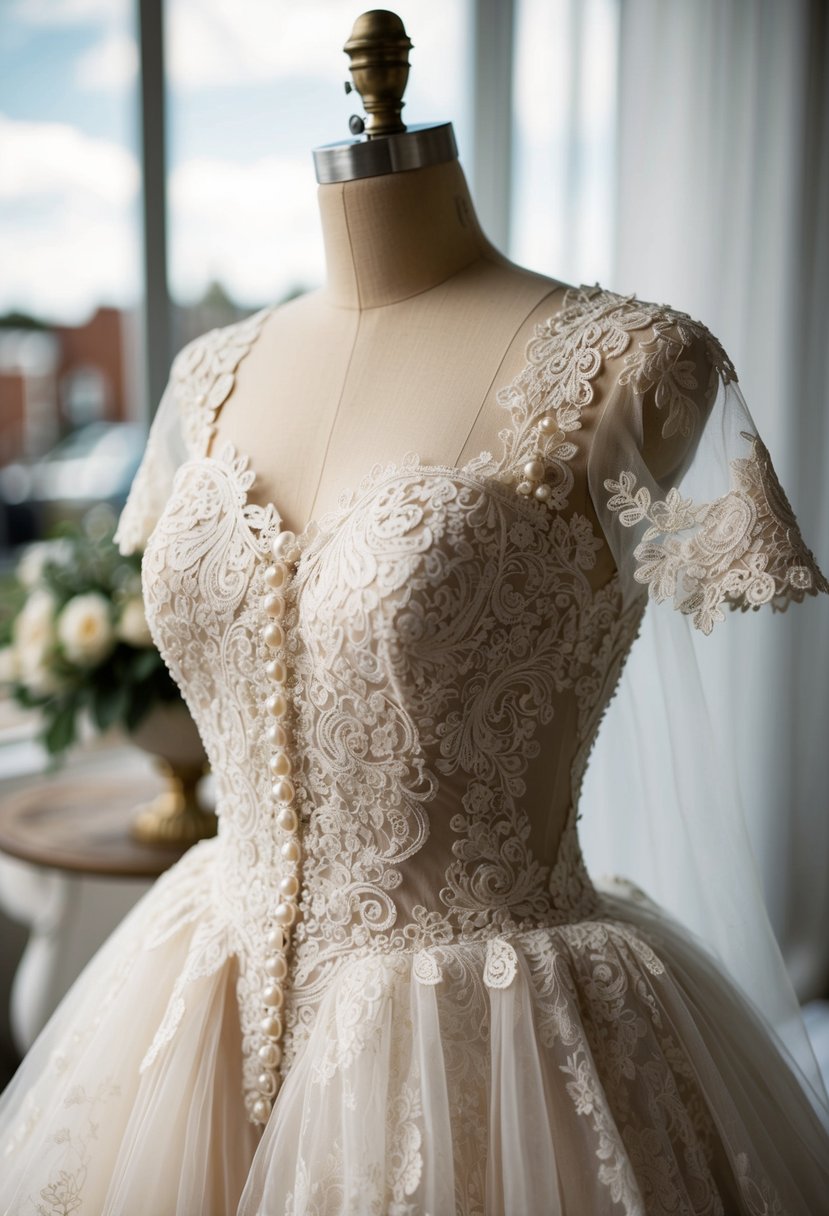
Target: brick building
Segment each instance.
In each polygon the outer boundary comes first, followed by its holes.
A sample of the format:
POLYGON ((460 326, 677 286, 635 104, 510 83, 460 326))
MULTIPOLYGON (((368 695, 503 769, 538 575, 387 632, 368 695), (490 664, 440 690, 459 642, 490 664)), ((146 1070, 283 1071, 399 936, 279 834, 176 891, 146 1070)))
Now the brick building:
POLYGON ((0 327, 0 466, 19 459, 34 459, 50 448, 66 431, 89 421, 130 419, 139 413, 134 404, 137 377, 132 370, 131 314, 103 305, 83 325, 42 327, 7 324, 0 327))

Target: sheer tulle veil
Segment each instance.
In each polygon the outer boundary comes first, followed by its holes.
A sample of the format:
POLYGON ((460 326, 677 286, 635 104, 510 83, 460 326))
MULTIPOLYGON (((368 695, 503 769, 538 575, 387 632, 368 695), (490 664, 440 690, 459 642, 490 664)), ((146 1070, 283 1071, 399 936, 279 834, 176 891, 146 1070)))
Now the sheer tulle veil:
MULTIPOLYGON (((712 699, 696 652, 731 609, 780 608, 826 586, 800 534, 727 358, 718 348, 701 436, 694 434, 691 419, 663 419, 663 426, 688 424, 688 455, 673 476, 655 478, 643 454, 643 402, 632 385, 620 385, 617 403, 604 417, 626 415, 627 426, 599 429, 590 454, 590 490, 629 597, 648 587, 649 601, 639 634, 599 733, 582 794, 580 826, 587 862, 598 886, 607 875, 620 893, 619 877, 635 885, 705 945, 762 1014, 817 1105, 829 1109, 826 1092, 768 916, 744 816, 735 759, 713 726, 712 699), (767 504, 788 524, 783 535, 767 504)), ((649 917, 648 903, 639 896, 639 916, 649 917)))

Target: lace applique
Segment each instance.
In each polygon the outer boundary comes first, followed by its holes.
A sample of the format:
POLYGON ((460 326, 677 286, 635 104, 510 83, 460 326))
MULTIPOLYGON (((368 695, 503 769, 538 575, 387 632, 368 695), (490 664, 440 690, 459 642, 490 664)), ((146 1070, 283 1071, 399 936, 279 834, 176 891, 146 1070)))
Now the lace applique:
POLYGON ((393 998, 394 985, 408 970, 407 961, 396 954, 378 954, 357 960, 343 976, 336 995, 335 1030, 327 1043, 325 1052, 313 1061, 312 1078, 315 1083, 324 1086, 339 1072, 348 1070, 362 1053, 367 1052, 382 1030, 382 1021, 378 1011, 393 998))
POLYGON ((560 311, 543 324, 538 324, 526 351, 527 365, 515 380, 497 393, 497 402, 511 414, 511 425, 498 432, 504 450, 494 476, 520 488, 528 477, 524 465, 535 458, 545 465, 544 482, 551 489, 545 503, 558 512, 565 508, 575 482, 570 464, 578 449, 566 435, 581 429, 581 412, 592 404, 594 397, 593 383, 603 367, 605 358, 621 353, 629 346, 630 332, 647 326, 654 312, 652 306, 637 304, 634 297, 621 297, 597 289, 567 289, 560 311))
POLYGON ((750 1216, 785 1216, 785 1212, 779 1197, 773 1190, 767 1180, 758 1181, 752 1174, 748 1154, 742 1153, 737 1156, 737 1178, 740 1188, 740 1194, 750 1216))
POLYGON ((711 1169, 711 1151, 715 1130, 697 1086, 694 1068, 668 1030, 661 1015, 662 1002, 643 979, 642 964, 657 981, 665 971, 642 936, 617 924, 564 925, 550 934, 535 931, 522 939, 539 1002, 538 1013, 539 1034, 556 1057, 576 1113, 588 1120, 597 1139, 598 1179, 627 1214, 642 1211, 642 1187, 657 1181, 665 1210, 681 1210, 688 1194, 693 1194, 698 1210, 724 1215, 711 1169), (659 1108, 661 1124, 672 1126, 671 1160, 665 1155, 662 1140, 640 1114, 659 1108))
POLYGON ((234 388, 236 373, 241 362, 253 346, 273 308, 268 306, 240 322, 221 328, 212 330, 191 342, 180 351, 171 366, 171 378, 179 408, 188 449, 193 456, 206 455, 215 430, 215 421, 220 409, 234 388))
POLYGON ((214 975, 225 963, 232 953, 232 938, 226 925, 212 916, 197 926, 190 945, 185 965, 177 977, 164 1016, 140 1065, 140 1071, 144 1072, 151 1067, 162 1050, 173 1039, 186 1010, 185 992, 197 980, 214 975))
POLYGON ((617 480, 607 479, 604 487, 611 492, 607 507, 618 514, 623 527, 633 527, 646 520, 650 524, 633 553, 638 563, 633 577, 648 588, 649 595, 656 603, 671 599, 680 611, 691 616, 696 627, 708 635, 716 622, 725 619, 720 604, 747 610, 769 602, 775 610, 783 610, 792 600, 801 601, 805 595, 829 590, 829 585, 802 539, 795 517, 775 473, 767 450, 758 436, 741 432, 751 449, 748 457, 731 460, 734 489, 710 503, 696 504, 673 487, 664 500, 652 500, 647 486, 637 487, 635 474, 623 470, 617 480))
POLYGON ((683 313, 663 306, 649 306, 653 338, 640 341, 633 352, 626 356, 624 369, 619 378, 619 385, 629 385, 638 396, 653 388, 655 408, 667 413, 661 432, 663 439, 678 434, 688 439, 697 428, 700 409, 694 360, 681 357, 695 347, 702 347, 704 365, 708 367, 710 379, 705 391, 707 398, 717 380, 725 384, 737 379, 734 367, 721 345, 705 326, 683 313))
POLYGON ((121 1091, 115 1079, 109 1077, 100 1082, 93 1093, 88 1093, 82 1085, 73 1086, 64 1100, 65 1108, 80 1108, 84 1113, 82 1130, 78 1130, 78 1114, 73 1111, 74 1124, 59 1128, 54 1134, 54 1144, 60 1147, 61 1165, 52 1172, 51 1181, 39 1190, 38 1216, 67 1216, 82 1209, 87 1179, 93 1156, 93 1147, 97 1137, 100 1120, 106 1117, 105 1107, 120 1097, 121 1091))
POLYGON ((696 349, 709 372, 706 396, 719 377, 725 384, 737 377, 723 348, 706 327, 679 311, 595 288, 567 289, 560 312, 537 328, 528 349, 526 369, 496 397, 512 413, 512 426, 499 432, 505 451, 494 475, 529 500, 535 499, 555 511, 565 510, 575 480, 570 464, 580 449, 567 435, 582 429, 581 414, 594 400, 594 382, 608 358, 619 357, 629 349, 633 332, 650 328, 650 336, 643 336, 627 356, 617 382, 641 394, 652 390, 656 408, 667 415, 662 428, 663 439, 678 434, 688 439, 698 428, 700 420, 696 363, 686 354, 696 349))
POLYGON ((420 950, 415 954, 413 962, 413 975, 419 983, 430 986, 440 983, 442 976, 442 971, 432 950, 420 950))
POLYGON ((172 490, 177 469, 187 459, 205 455, 215 430, 215 417, 232 390, 238 365, 252 347, 273 308, 266 308, 236 324, 213 330, 187 344, 173 360, 168 381, 149 433, 146 449, 120 516, 114 538, 122 553, 140 552, 145 548, 172 490))
POLYGON ((388 1121, 392 1134, 390 1138, 391 1151, 389 1164, 392 1201, 388 1209, 388 1216, 416 1216, 417 1206, 406 1201, 417 1189, 423 1170, 421 1150, 422 1136, 418 1122, 422 1120, 422 1109, 418 1087, 404 1083, 389 1108, 388 1121))
POLYGON ((511 984, 515 977, 517 969, 517 956, 512 946, 505 940, 501 938, 492 939, 487 943, 486 960, 483 975, 486 986, 490 988, 506 988, 511 984))

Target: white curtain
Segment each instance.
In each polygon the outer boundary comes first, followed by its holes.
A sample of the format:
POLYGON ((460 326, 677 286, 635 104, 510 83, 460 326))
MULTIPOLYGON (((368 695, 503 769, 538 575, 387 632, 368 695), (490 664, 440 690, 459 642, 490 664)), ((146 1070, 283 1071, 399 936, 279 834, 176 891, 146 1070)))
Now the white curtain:
MULTIPOLYGON (((607 286, 684 309, 713 329, 735 362, 745 395, 810 545, 825 573, 829 568, 829 5, 811 0, 620 0, 615 263, 607 286)), ((736 754, 743 798, 773 924, 798 994, 804 1000, 825 992, 829 970, 829 620, 823 596, 780 616, 763 613, 738 616, 698 647, 719 737, 736 754)))

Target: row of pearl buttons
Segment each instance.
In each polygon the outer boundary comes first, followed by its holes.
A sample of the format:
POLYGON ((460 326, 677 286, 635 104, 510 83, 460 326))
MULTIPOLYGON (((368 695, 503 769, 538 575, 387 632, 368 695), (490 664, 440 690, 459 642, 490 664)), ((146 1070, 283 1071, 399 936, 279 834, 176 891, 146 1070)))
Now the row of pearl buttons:
POLYGON ((273 912, 267 939, 267 954, 264 964, 265 975, 261 992, 262 1016, 260 1023, 261 1040, 257 1055, 263 1069, 257 1078, 257 1091, 250 1096, 252 1118, 259 1123, 267 1122, 279 1084, 278 1068, 282 1058, 280 1042, 283 1031, 281 1011, 284 1004, 283 985, 288 973, 287 953, 291 928, 296 919, 301 851, 298 835, 298 818, 293 805, 295 795, 286 724, 289 704, 285 691, 287 676, 283 620, 286 608, 284 596, 292 566, 300 556, 295 534, 286 529, 275 536, 272 546, 273 562, 264 573, 268 591, 264 603, 267 619, 263 639, 272 655, 265 668, 273 689, 265 704, 271 721, 266 732, 272 750, 268 761, 273 781, 272 792, 276 808, 276 822, 283 835, 280 851, 286 870, 279 884, 279 902, 273 912))
MULTIPOLYGON (((544 461, 540 455, 535 455, 523 465, 523 477, 516 487, 517 492, 525 496, 532 496, 540 502, 548 502, 552 494, 552 488, 545 480, 547 471, 544 461)), ((539 445, 560 433, 556 416, 548 411, 540 417, 536 425, 539 445)))

